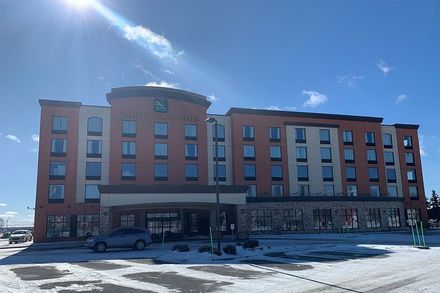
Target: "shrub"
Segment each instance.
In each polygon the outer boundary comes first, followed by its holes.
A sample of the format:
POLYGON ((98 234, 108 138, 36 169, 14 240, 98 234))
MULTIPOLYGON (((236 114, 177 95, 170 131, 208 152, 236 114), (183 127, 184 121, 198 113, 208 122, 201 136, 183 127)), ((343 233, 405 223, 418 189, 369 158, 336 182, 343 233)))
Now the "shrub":
POLYGON ((223 250, 224 253, 232 255, 236 255, 236 247, 233 245, 228 245, 224 247, 223 250))
MULTIPOLYGON (((201 253, 206 252, 210 253, 212 252, 211 247, 212 246, 206 245, 199 247, 198 252, 201 253)), ((222 254, 220 250, 217 248, 213 248, 213 250, 214 254, 219 255, 221 255, 222 254)))
POLYGON ((174 251, 182 252, 186 252, 190 250, 188 245, 186 244, 177 244, 173 246, 172 249, 174 251))
POLYGON ((259 241, 255 239, 250 239, 243 242, 243 248, 254 248, 258 246, 259 246, 259 241))

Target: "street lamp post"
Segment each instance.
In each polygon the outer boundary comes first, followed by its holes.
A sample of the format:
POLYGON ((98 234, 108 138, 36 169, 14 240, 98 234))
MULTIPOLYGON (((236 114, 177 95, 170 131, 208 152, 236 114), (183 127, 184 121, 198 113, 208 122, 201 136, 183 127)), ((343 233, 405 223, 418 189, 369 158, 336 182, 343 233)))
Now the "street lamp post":
POLYGON ((219 194, 219 184, 218 171, 219 173, 218 166, 218 121, 214 118, 210 117, 212 118, 208 118, 204 121, 207 123, 213 123, 214 127, 215 153, 215 177, 216 189, 215 187, 216 193, 216 219, 217 241, 217 247, 220 253, 221 251, 221 241, 220 220, 220 212, 219 205, 220 207, 219 194))

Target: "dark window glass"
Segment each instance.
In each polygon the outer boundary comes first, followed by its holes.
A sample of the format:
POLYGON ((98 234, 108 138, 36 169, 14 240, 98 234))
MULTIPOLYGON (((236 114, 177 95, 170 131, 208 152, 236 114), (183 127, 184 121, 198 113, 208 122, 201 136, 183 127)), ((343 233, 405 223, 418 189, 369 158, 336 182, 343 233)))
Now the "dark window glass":
POLYGON ((347 181, 356 181, 356 168, 354 167, 346 167, 346 175, 347 181))
POLYGON ((278 127, 270 127, 269 130, 269 137, 271 141, 280 141, 280 128, 278 127))
POLYGON ((244 160, 255 160, 255 146, 253 145, 243 145, 243 156, 244 160))
POLYGON ((272 180, 277 181, 283 180, 283 175, 282 166, 280 165, 274 165, 272 166, 271 167, 271 174, 272 180))
POLYGON ((197 160, 198 156, 198 151, 197 144, 185 144, 185 159, 188 160, 197 160))
POLYGON ((164 122, 155 122, 154 126, 154 130, 155 138, 161 138, 166 139, 168 136, 168 124, 164 122))
POLYGON ((298 187, 298 195, 301 196, 308 196, 310 195, 309 186, 310 185, 299 184, 298 187))
POLYGON ((409 186, 409 194, 411 199, 418 199, 419 195, 418 197, 418 190, 417 186, 409 186))
MULTIPOLYGON (((218 145, 218 160, 221 161, 225 161, 226 157, 225 156, 225 145, 218 145)), ((215 161, 216 153, 216 149, 214 144, 213 149, 213 158, 215 161)))
MULTIPOLYGON (((217 133, 218 141, 225 141, 225 129, 224 125, 217 124, 217 133)), ((212 125, 212 131, 213 141, 215 141, 215 125, 212 125)))
POLYGON ((407 148, 412 148, 413 146, 412 136, 404 136, 403 141, 404 147, 407 148))
POLYGON ((276 184, 272 185, 272 196, 275 197, 282 197, 283 195, 283 185, 279 184, 276 184))
POLYGON ((409 182, 416 182, 417 180, 416 174, 416 170, 412 169, 408 169, 410 170, 407 170, 407 178, 409 182))
POLYGON ((350 196, 357 196, 358 194, 357 190, 357 186, 355 185, 347 185, 347 195, 350 196))
POLYGON ((168 165, 166 164, 154 164, 154 172, 155 180, 167 180, 168 178, 168 165))
POLYGON ((155 148, 154 153, 155 159, 167 159, 168 157, 168 150, 167 146, 169 146, 165 143, 155 143, 155 148))
POLYGON ((257 194, 256 189, 257 186, 255 185, 248 185, 247 196, 248 197, 256 197, 257 194))
MULTIPOLYGON (((120 227, 134 227, 135 225, 135 215, 133 214, 123 214, 121 215, 120 216, 120 227)), ((116 232, 120 231, 118 232, 121 234, 125 231, 123 230, 117 230, 116 232)))
MULTIPOLYGON (((218 165, 218 180, 221 181, 226 181, 226 166, 224 165, 218 165)), ((214 179, 213 177, 214 181, 215 181, 217 173, 216 171, 216 167, 214 164, 214 179)))
POLYGON ((327 129, 320 129, 320 143, 323 144, 329 144, 330 142, 330 131, 327 129))
POLYGON ((302 230, 304 229, 303 222, 303 213, 301 209, 283 209, 282 212, 282 218, 281 229, 284 231, 295 231, 302 230))
POLYGON ((197 125, 193 124, 186 124, 185 127, 185 138, 188 139, 197 139, 197 125))
POLYGON ((66 147, 67 143, 66 139, 52 139, 51 146, 51 155, 54 156, 65 156, 66 152, 66 147))
POLYGON ((252 126, 242 126, 242 136, 244 140, 253 140, 255 136, 254 131, 254 127, 252 126))
POLYGON ((321 230, 331 230, 332 228, 332 218, 331 209, 313 209, 313 211, 314 229, 321 230))
POLYGON ((267 209, 259 209, 255 210, 251 210, 250 214, 251 216, 250 220, 251 226, 251 231, 255 232, 262 231, 271 231, 272 229, 272 223, 271 210, 267 209))
POLYGON ((367 149, 367 157, 368 163, 376 164, 377 163, 377 159, 376 150, 372 149, 367 149))
POLYGON ((379 186, 375 185, 371 185, 370 188, 370 195, 375 197, 379 197, 380 195, 380 190, 379 186))
POLYGON ((385 148, 389 148, 392 147, 393 143, 392 145, 392 135, 387 133, 383 134, 383 144, 385 148))
POLYGON ((333 170, 332 166, 322 166, 322 171, 323 181, 333 181, 333 170))
POLYGON ((395 169, 386 169, 387 182, 390 183, 395 183, 396 181, 396 173, 395 169))
POLYGON ((245 164, 244 167, 244 176, 245 180, 255 180, 256 178, 256 167, 255 165, 245 164))
POLYGON ((125 136, 132 137, 136 136, 136 121, 132 120, 123 120, 122 123, 122 136, 125 136))
POLYGON ((332 162, 331 149, 332 148, 323 147, 322 146, 320 150, 321 154, 321 161, 324 162, 328 163, 332 162))
POLYGON ((78 215, 77 218, 77 237, 89 237, 99 235, 100 231, 100 216, 98 215, 78 215))
POLYGON ((396 186, 388 186, 387 189, 389 198, 390 197, 397 197, 398 195, 398 190, 396 186))
POLYGON ((103 123, 101 118, 97 117, 89 117, 87 127, 88 135, 102 135, 102 127, 103 123))
POLYGON ((101 146, 102 144, 100 140, 87 140, 87 157, 101 157, 101 146))
POLYGON ((122 163, 121 166, 121 175, 122 179, 128 179, 128 180, 137 178, 136 177, 136 164, 132 163, 122 163))
POLYGON ((50 179, 64 179, 66 174, 66 163, 64 162, 50 162, 50 171, 49 173, 50 179))
POLYGON ((280 161, 281 159, 281 147, 279 146, 270 146, 270 156, 271 160, 276 161, 280 161))
POLYGON ((136 156, 136 142, 130 141, 123 141, 122 144, 122 157, 125 158, 135 158, 136 156))
POLYGON ((406 209, 406 222, 407 226, 413 226, 419 224, 421 220, 420 209, 406 209))
POLYGON ((340 214, 341 218, 340 220, 342 228, 347 229, 355 229, 359 228, 358 217, 358 213, 357 209, 341 209, 340 214))
POLYGON ((296 136, 295 135, 296 141, 296 143, 306 143, 306 132, 305 128, 295 128, 295 132, 296 136))
POLYGON ((378 172, 378 168, 374 167, 369 167, 368 170, 369 180, 372 181, 378 181, 379 179, 378 172))
POLYGON ((47 218, 47 233, 46 235, 48 239, 64 238, 69 237, 70 237, 70 216, 52 215, 48 215, 47 218))
POLYGON ((185 177, 187 181, 197 181, 198 179, 198 165, 194 164, 186 164, 185 167, 185 177))
POLYGON ((53 116, 52 119, 52 133, 67 133, 68 121, 67 117, 55 116, 53 116))
POLYGON ((353 135, 352 131, 343 131, 343 140, 344 144, 353 144, 353 135))
POLYGON ((49 185, 48 192, 48 196, 49 202, 63 202, 64 200, 64 185, 60 185, 56 184, 58 185, 49 185))
POLYGON ((388 223, 389 227, 399 227, 401 226, 400 221, 400 212, 398 208, 390 208, 385 210, 388 218, 388 223))
POLYGON ((305 147, 296 147, 296 161, 299 162, 307 162, 307 148, 305 147))
POLYGON ((344 151, 344 159, 346 163, 354 163, 355 159, 354 154, 354 150, 351 148, 345 148, 344 151))
POLYGON ((375 145, 375 136, 374 132, 365 132, 365 140, 367 145, 375 145))
POLYGON ((307 181, 309 180, 308 175, 308 168, 307 166, 299 165, 301 166, 297 166, 297 169, 298 181, 307 181))
POLYGON ((334 193, 334 185, 323 185, 323 195, 326 196, 332 196, 336 195, 334 193))
POLYGON ((414 154, 410 152, 406 153, 405 154, 405 161, 407 165, 411 165, 414 164, 414 154))
POLYGON ((367 208, 366 218, 367 228, 381 228, 381 222, 380 209, 378 208, 369 208, 368 210, 367 208))
POLYGON ((100 193, 97 184, 86 184, 85 187, 85 200, 86 202, 95 201, 99 201, 100 197, 100 193))
POLYGON ((394 165, 394 156, 393 152, 384 152, 384 157, 386 166, 387 165, 394 165))
POLYGON ((91 180, 100 180, 101 178, 101 162, 86 162, 86 179, 91 180))

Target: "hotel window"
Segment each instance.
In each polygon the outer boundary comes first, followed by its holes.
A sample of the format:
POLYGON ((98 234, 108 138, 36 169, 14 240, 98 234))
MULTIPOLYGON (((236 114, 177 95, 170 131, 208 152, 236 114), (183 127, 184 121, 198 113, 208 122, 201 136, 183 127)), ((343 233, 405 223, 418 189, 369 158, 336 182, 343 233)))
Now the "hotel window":
POLYGON ((323 144, 330 144, 330 131, 327 129, 320 129, 319 134, 320 132, 320 143, 323 144))
POLYGON ((255 160, 255 146, 253 145, 243 145, 243 159, 246 160, 255 160))
POLYGON ((389 198, 390 197, 398 197, 398 191, 397 186, 388 186, 387 188, 389 198))
POLYGON ((121 179, 124 180, 135 180, 136 178, 136 164, 134 163, 121 163, 121 179))
POLYGON ((154 164, 154 179, 158 181, 167 181, 168 179, 168 165, 166 164, 154 164))
MULTIPOLYGON (((218 141, 223 142, 225 141, 225 129, 224 125, 217 124, 217 135, 218 141)), ((212 131, 213 141, 215 141, 215 125, 212 126, 212 131)))
POLYGON ((326 163, 331 163, 332 161, 331 148, 323 147, 320 148, 321 158, 321 162, 326 163))
POLYGON ((154 155, 155 159, 164 160, 168 159, 168 148, 166 143, 155 143, 154 146, 154 155))
POLYGON ((256 180, 256 167, 255 165, 245 164, 244 167, 244 180, 256 180))
POLYGON ((136 142, 131 142, 133 141, 127 142, 128 141, 123 141, 122 144, 122 158, 132 159, 136 158, 136 142))
POLYGON ((385 164, 388 165, 393 165, 395 164, 394 160, 394 156, 393 152, 389 152, 385 151, 384 154, 385 164))
POLYGON ((75 236, 82 237, 89 237, 99 235, 100 231, 100 216, 98 215, 78 215, 77 218, 77 235, 75 236))
POLYGON ((418 194, 418 190, 417 186, 409 186, 409 194, 411 199, 417 199, 419 198, 418 194))
POLYGON ((358 213, 357 209, 341 209, 340 212, 340 221, 342 225, 342 228, 349 229, 355 229, 359 228, 358 219, 358 213))
POLYGON ((101 140, 87 140, 87 154, 86 156, 90 158, 101 158, 101 149, 102 144, 101 140))
POLYGON ((154 134, 155 138, 160 139, 167 139, 168 137, 168 124, 164 122, 155 122, 154 125, 154 134))
POLYGON ((346 167, 346 177, 347 181, 352 182, 357 180, 356 172, 356 168, 354 167, 346 167))
POLYGON ((245 125, 246 126, 242 126, 242 136, 243 140, 253 141, 255 139, 254 128, 255 127, 251 126, 245 125))
POLYGON ((198 158, 198 151, 197 144, 185 144, 185 159, 188 160, 197 160, 198 158))
POLYGON ((185 139, 188 140, 197 140, 197 125, 193 124, 185 124, 184 129, 185 139))
POLYGON ((121 215, 120 216, 120 227, 134 227, 135 225, 135 215, 133 214, 123 214, 121 215))
POLYGON ((65 215, 50 215, 48 216, 47 217, 47 233, 46 235, 48 239, 63 238, 70 237, 70 217, 69 215, 63 216, 65 215))
POLYGON ((323 195, 326 196, 332 196, 336 195, 334 193, 334 185, 323 185, 323 195))
POLYGON ((322 171, 323 181, 333 181, 333 170, 332 166, 322 166, 322 171))
POLYGON ((136 121, 134 120, 123 120, 122 123, 122 136, 125 137, 136 137, 136 121))
POLYGON ((406 224, 407 226, 414 225, 418 224, 421 220, 420 211, 420 209, 406 209, 406 224))
POLYGON ((404 136, 403 138, 403 142, 404 148, 408 149, 412 149, 413 147, 413 145, 412 136, 404 136))
POLYGON ((101 180, 101 162, 86 162, 86 180, 101 180))
POLYGON ((307 148, 305 147, 296 147, 296 161, 299 162, 307 162, 307 148))
POLYGON ((392 140, 392 135, 387 133, 386 133, 384 134, 383 135, 383 144, 384 148, 391 148, 393 147, 392 140))
POLYGON ((101 136, 102 134, 102 127, 103 123, 101 118, 97 117, 90 117, 88 118, 87 131, 89 136, 101 136))
POLYGON ((185 180, 188 181, 198 181, 198 165, 194 164, 186 164, 185 167, 185 180))
POLYGON ((379 197, 380 195, 380 189, 378 185, 371 185, 370 188, 370 195, 374 197, 379 197))
POLYGON ((295 128, 295 132, 296 136, 295 135, 296 141, 296 143, 306 143, 306 132, 305 128, 295 128))
POLYGON ((99 202, 100 198, 100 193, 97 184, 86 184, 85 187, 85 202, 99 202))
POLYGON ((347 185, 347 195, 350 196, 357 196, 358 194, 357 189, 357 185, 347 185))
POLYGON ((310 185, 299 184, 298 187, 298 192, 299 196, 308 196, 310 195, 309 186, 310 185))
POLYGON ((304 229, 303 224, 303 213, 301 209, 283 209, 282 212, 282 230, 285 231, 295 231, 302 230, 304 229))
POLYGON ((49 179, 65 179, 66 171, 66 163, 64 162, 50 162, 50 168, 49 175, 49 179))
POLYGON ((271 161, 281 161, 282 159, 281 151, 281 147, 279 146, 270 146, 270 157, 271 161))
POLYGON ((297 176, 298 181, 307 181, 309 180, 308 173, 308 166, 299 165, 301 166, 297 166, 297 176))
POLYGON ((369 208, 368 210, 367 208, 366 219, 367 228, 381 228, 381 222, 380 209, 378 208, 369 208))
MULTIPOLYGON (((218 165, 218 180, 221 181, 226 181, 226 166, 224 165, 218 165)), ((216 170, 216 166, 212 166, 214 167, 214 181, 216 180, 216 176, 217 174, 216 170)))
POLYGON ((67 117, 55 116, 53 116, 52 119, 52 133, 59 134, 65 134, 67 133, 68 121, 67 117))
POLYGON ((372 149, 367 149, 367 160, 369 164, 377 164, 377 157, 376 150, 372 149))
POLYGON ((64 185, 49 185, 48 190, 48 202, 51 203, 60 203, 64 202, 64 192, 65 188, 64 185))
POLYGON ((377 182, 379 181, 378 168, 376 167, 369 167, 368 170, 369 181, 372 182, 377 182))
POLYGON ((283 176, 282 167, 281 165, 272 165, 271 168, 271 177, 273 181, 281 181, 283 180, 283 176))
POLYGON ((344 151, 344 157, 345 163, 354 163, 355 161, 354 154, 354 150, 351 148, 345 148, 344 151))
POLYGON ((401 226, 400 221, 400 213, 399 208, 390 208, 385 210, 388 218, 388 223, 389 227, 399 227, 401 226))
POLYGON ((283 185, 279 184, 276 184, 272 185, 272 196, 275 197, 282 197, 283 195, 283 185))
POLYGON ((51 144, 51 156, 65 157, 66 155, 66 147, 67 143, 66 139, 52 139, 51 144))
POLYGON ((270 127, 269 130, 269 137, 271 142, 280 142, 280 128, 278 127, 270 127))
POLYGON ((413 166, 415 165, 414 158, 414 154, 411 152, 407 152, 409 153, 405 153, 405 159, 406 165, 413 166))
POLYGON ((256 197, 257 193, 256 190, 257 186, 255 185, 248 185, 247 195, 245 196, 250 197, 256 197))
POLYGON ((369 146, 374 146, 375 144, 375 136, 374 132, 365 132, 365 137, 366 145, 369 146))
POLYGON ((343 141, 344 145, 352 145, 353 143, 353 135, 352 131, 343 131, 343 141))
POLYGON ((255 232, 260 231, 271 231, 272 229, 272 223, 271 210, 267 209, 260 209, 256 210, 251 210, 250 214, 251 218, 250 220, 251 224, 251 231, 255 232))
POLYGON ((332 228, 332 218, 331 209, 313 209, 313 211, 314 229, 321 230, 331 230, 332 228))
POLYGON ((417 181, 416 174, 416 170, 412 169, 408 169, 410 170, 407 170, 407 176, 408 182, 412 183, 416 183, 417 181))
POLYGON ((396 183, 397 178, 396 177, 396 173, 395 169, 386 169, 387 182, 390 183, 396 183))
MULTIPOLYGON (((225 153, 225 146, 223 145, 218 145, 218 161, 224 161, 226 160, 225 153)), ((213 149, 213 159, 215 162, 216 156, 216 148, 214 144, 213 149)))

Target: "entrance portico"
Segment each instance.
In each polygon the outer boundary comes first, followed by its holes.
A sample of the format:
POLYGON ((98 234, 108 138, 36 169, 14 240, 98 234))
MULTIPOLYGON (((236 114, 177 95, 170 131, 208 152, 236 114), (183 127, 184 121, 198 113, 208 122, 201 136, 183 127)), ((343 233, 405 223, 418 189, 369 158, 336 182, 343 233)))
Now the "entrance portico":
MULTIPOLYGON (((215 186, 205 185, 184 185, 180 186, 164 185, 143 186, 139 185, 102 185, 99 187, 101 194, 100 221, 101 232, 108 231, 119 226, 137 226, 146 227, 154 237, 176 238, 194 235, 209 236, 209 227, 215 228, 215 211, 216 199, 215 186)), ((245 204, 247 187, 241 186, 220 186, 220 229, 225 232, 229 230, 231 224, 236 224, 236 205, 245 204)))

